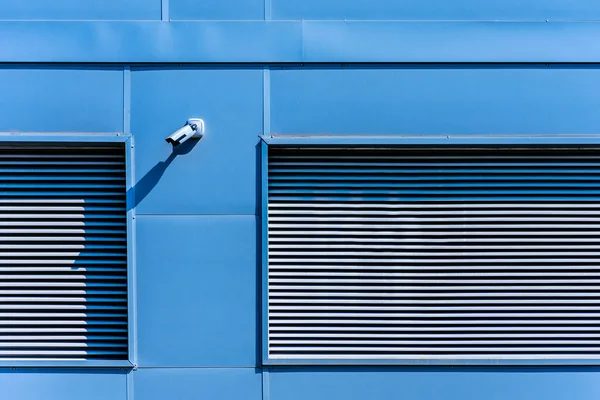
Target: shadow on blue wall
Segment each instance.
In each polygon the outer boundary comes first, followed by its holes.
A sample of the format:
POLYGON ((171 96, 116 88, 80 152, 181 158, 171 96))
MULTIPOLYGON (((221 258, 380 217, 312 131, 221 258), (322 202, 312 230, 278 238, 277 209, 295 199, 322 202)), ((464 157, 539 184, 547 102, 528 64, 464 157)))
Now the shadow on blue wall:
POLYGON ((173 148, 172 153, 164 161, 160 161, 145 174, 127 193, 127 209, 130 210, 140 204, 140 203, 154 188, 158 183, 167 169, 175 159, 178 156, 188 154, 198 144, 199 140, 189 140, 182 144, 173 148))

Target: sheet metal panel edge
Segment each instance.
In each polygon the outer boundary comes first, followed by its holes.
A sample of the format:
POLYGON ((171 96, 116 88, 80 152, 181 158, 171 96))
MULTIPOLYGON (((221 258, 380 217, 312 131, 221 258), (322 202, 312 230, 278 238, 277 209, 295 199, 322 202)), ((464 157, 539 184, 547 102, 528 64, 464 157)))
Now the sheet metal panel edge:
POLYGON ((600 22, 438 22, 372 21, 184 21, 174 22, 144 21, 1 21, 0 26, 0 62, 129 63, 218 63, 373 62, 434 63, 445 62, 538 62, 587 63, 600 62, 600 22))

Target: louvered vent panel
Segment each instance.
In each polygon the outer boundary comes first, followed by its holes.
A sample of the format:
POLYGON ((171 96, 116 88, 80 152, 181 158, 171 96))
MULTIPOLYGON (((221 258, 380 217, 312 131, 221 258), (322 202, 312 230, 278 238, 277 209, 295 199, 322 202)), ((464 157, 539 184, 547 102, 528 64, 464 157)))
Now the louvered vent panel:
POLYGON ((127 359, 127 333, 125 167, 123 146, 58 147, 53 145, 0 147, 0 359, 127 359))
POLYGON ((268 350, 270 359, 571 359, 600 358, 600 149, 537 149, 515 148, 508 149, 406 148, 378 149, 288 148, 270 147, 268 164, 268 350))

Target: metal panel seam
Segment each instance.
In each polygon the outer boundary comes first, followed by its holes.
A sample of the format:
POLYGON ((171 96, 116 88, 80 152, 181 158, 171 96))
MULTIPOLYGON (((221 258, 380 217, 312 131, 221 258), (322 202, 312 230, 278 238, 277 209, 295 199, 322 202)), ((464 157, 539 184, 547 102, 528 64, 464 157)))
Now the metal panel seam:
POLYGON ((270 382, 269 369, 265 367, 262 371, 262 400, 270 400, 270 382))
POLYGON ((134 371, 128 371, 127 375, 126 376, 126 385, 127 389, 126 398, 129 400, 133 400, 134 398, 134 371))
POLYGON ((123 131, 126 135, 130 135, 131 107, 131 69, 129 65, 125 65, 123 68, 123 131))
POLYGON ((263 135, 270 135, 271 103, 271 92, 270 71, 270 67, 266 66, 263 70, 263 135))
POLYGON ((264 19, 267 20, 271 20, 272 18, 272 0, 264 0, 264 19))
POLYGON ((169 13, 169 0, 161 0, 161 21, 165 22, 169 22, 170 18, 169 13))

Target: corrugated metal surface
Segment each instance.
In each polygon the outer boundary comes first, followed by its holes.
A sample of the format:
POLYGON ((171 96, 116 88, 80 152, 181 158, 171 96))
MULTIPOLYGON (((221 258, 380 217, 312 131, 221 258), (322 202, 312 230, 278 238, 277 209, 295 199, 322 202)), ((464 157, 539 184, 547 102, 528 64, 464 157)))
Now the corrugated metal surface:
POLYGON ((61 147, 46 144, 42 146, 0 146, 0 358, 37 359, 125 359, 127 355, 127 294, 125 180, 124 145, 107 146, 61 147))
POLYGON ((600 354, 600 158, 599 149, 527 149, 523 148, 471 149, 386 149, 280 148, 269 148, 269 215, 268 318, 270 358, 346 358, 367 359, 390 358, 514 359, 543 358, 597 358, 600 354))

